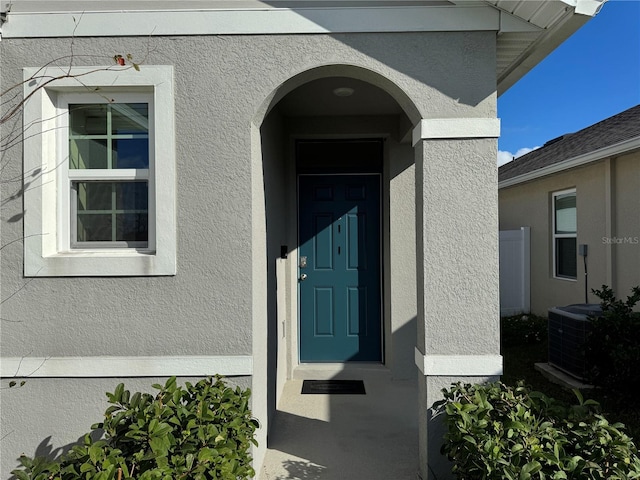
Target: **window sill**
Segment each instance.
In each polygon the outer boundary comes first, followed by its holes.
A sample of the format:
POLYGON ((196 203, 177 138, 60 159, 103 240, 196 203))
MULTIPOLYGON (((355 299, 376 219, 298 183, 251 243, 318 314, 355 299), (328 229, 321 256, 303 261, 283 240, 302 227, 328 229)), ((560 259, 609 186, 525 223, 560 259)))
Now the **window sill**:
POLYGON ((153 250, 145 249, 135 249, 131 248, 127 249, 108 249, 81 249, 59 252, 55 254, 47 256, 46 258, 50 258, 67 257, 71 258, 86 257, 90 258, 101 257, 131 257, 155 255, 157 253, 153 250))
POLYGON ((43 256, 36 261, 29 262, 25 267, 25 277, 51 277, 84 276, 105 277, 116 276, 171 276, 176 274, 176 260, 174 255, 160 255, 151 251, 120 251, 103 251, 61 252, 48 256, 43 256))
POLYGON ((552 278, 556 280, 566 281, 571 282, 577 282, 577 278, 563 277, 553 276, 552 278))

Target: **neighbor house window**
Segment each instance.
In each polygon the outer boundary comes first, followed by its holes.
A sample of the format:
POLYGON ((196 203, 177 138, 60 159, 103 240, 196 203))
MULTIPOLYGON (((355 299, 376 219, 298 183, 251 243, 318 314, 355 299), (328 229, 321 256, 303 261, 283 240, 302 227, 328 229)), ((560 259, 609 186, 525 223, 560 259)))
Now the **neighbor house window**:
POLYGON ((175 193, 175 156, 173 110, 173 67, 143 66, 141 70, 105 68, 72 68, 70 76, 38 86, 56 74, 25 68, 25 97, 29 98, 24 111, 25 138, 24 149, 25 192, 25 276, 77 276, 174 275, 176 270, 175 193))
POLYGON ((577 279, 577 226, 576 193, 574 189, 553 193, 553 239, 554 261, 554 276, 560 278, 577 279))

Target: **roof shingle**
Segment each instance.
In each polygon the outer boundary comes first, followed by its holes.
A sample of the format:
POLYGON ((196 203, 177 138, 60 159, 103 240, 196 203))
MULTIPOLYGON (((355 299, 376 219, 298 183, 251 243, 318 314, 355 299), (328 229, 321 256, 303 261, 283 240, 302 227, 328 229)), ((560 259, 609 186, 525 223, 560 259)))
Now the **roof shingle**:
POLYGON ((567 134, 547 142, 544 146, 499 167, 499 181, 510 179, 555 164, 640 136, 640 104, 574 133, 567 134))

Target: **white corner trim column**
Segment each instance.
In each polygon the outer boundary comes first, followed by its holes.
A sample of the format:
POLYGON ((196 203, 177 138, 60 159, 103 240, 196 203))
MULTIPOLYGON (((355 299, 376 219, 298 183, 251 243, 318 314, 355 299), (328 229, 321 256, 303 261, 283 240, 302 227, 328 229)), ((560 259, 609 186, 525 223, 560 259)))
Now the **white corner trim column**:
POLYGON ((503 357, 500 355, 424 355, 416 346, 415 353, 415 363, 422 374, 426 376, 448 376, 446 377, 458 376, 465 377, 470 376, 489 377, 502 375, 503 371, 503 357))
POLYGON ((27 377, 32 378, 71 378, 75 377, 92 378, 137 377, 166 377, 175 376, 180 377, 191 376, 195 377, 215 375, 232 376, 251 376, 253 372, 253 357, 246 355, 236 356, 174 356, 170 357, 152 356, 135 356, 45 357, 5 357, 0 359, 0 377, 5 378, 27 377))
POLYGON ((412 143, 414 147, 420 140, 431 139, 460 139, 483 138, 498 138, 500 135, 500 119, 496 118, 447 118, 437 119, 422 119, 415 127, 413 131, 413 139, 412 143))

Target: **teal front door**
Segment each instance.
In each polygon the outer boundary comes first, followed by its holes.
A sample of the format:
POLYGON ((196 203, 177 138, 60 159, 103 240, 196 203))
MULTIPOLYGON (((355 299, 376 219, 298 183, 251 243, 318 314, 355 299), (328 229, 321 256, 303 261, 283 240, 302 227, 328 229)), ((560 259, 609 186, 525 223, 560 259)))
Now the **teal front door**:
POLYGON ((300 362, 378 362, 382 360, 380 246, 380 174, 339 174, 335 175, 299 175, 299 285, 300 307, 300 362))

